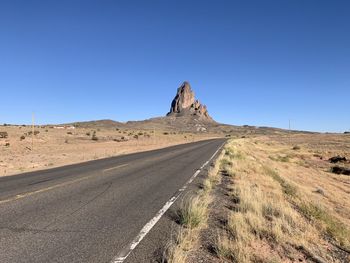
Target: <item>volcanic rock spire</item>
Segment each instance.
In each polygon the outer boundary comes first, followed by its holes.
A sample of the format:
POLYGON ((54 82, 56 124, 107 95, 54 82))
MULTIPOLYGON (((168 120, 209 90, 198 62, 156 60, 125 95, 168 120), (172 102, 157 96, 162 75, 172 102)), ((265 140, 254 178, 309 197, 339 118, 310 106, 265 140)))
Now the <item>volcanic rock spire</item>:
POLYGON ((182 85, 178 88, 177 93, 171 104, 170 112, 166 116, 177 116, 175 117, 184 116, 190 116, 197 117, 202 120, 212 121, 212 119, 209 115, 206 106, 200 103, 199 100, 195 100, 195 96, 193 92, 189 83, 185 81, 182 85))

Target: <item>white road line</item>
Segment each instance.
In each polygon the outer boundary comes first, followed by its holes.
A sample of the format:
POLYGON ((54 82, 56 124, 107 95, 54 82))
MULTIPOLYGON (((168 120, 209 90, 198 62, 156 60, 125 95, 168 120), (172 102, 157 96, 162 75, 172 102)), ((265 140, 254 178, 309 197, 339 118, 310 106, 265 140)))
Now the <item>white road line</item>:
POLYGON ((203 164, 200 169, 197 170, 185 184, 182 188, 180 188, 176 194, 168 201, 165 204, 156 214, 141 230, 134 240, 111 261, 111 263, 123 263, 125 260, 136 247, 149 232, 171 206, 180 196, 181 194, 188 186, 198 175, 205 166, 213 159, 223 146, 224 146, 225 142, 224 142, 210 158, 210 159, 203 164))

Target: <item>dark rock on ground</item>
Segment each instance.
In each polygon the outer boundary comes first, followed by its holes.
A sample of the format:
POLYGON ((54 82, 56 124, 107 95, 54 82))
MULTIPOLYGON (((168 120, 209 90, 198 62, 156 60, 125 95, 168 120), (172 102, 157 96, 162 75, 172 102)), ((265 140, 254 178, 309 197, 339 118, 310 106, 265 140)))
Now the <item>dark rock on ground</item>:
POLYGON ((331 168, 331 172, 337 174, 350 175, 350 169, 348 168, 336 166, 335 166, 331 168))
POLYGON ((345 162, 347 161, 346 157, 338 156, 333 156, 335 157, 332 157, 328 160, 332 163, 345 162))

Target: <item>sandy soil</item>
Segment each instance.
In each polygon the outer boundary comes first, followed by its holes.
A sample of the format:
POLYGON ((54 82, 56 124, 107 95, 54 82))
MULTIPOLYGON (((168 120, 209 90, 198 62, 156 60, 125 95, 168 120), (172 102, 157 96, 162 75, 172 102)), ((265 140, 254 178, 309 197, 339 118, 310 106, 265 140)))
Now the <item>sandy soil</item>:
POLYGON ((104 128, 92 129, 85 128, 67 129, 59 129, 51 127, 36 127, 34 130, 40 132, 34 136, 33 143, 34 146, 32 151, 32 135, 30 135, 31 127, 13 126, 0 126, 0 132, 8 132, 8 138, 0 138, 0 176, 6 176, 31 171, 50 168, 54 167, 124 154, 161 148, 173 145, 191 142, 215 137, 215 134, 197 134, 162 131, 121 130, 104 128), (96 133, 97 140, 91 140, 94 132, 96 133))

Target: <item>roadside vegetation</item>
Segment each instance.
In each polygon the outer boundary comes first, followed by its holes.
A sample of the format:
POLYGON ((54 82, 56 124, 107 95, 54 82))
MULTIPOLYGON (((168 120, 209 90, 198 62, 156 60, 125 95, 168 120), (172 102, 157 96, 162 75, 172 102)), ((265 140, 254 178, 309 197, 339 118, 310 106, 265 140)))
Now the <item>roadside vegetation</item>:
POLYGON ((256 262, 350 262, 350 240, 349 207, 345 206, 349 199, 349 180, 346 176, 334 177, 326 170, 320 170, 317 165, 312 169, 313 152, 300 147, 287 146, 273 143, 269 141, 258 141, 247 138, 232 140, 227 144, 220 158, 216 164, 216 183, 221 180, 222 184, 215 184, 226 194, 220 195, 214 191, 210 192, 213 188, 211 183, 205 186, 197 198, 191 199, 194 215, 201 206, 197 203, 206 192, 210 193, 212 202, 219 205, 214 207, 205 205, 206 210, 201 217, 202 224, 194 223, 187 219, 179 236, 173 259, 168 262, 195 262, 186 260, 186 255, 190 253, 197 255, 202 253, 213 262, 235 262, 239 263, 256 262), (199 236, 206 231, 211 232, 215 237, 212 241, 212 249, 203 249, 202 244, 198 244, 199 236), (322 187, 328 186, 343 190, 343 197, 336 191, 327 194, 330 189, 325 190, 319 186, 323 181, 322 187), (180 255, 179 251, 184 252, 178 260, 174 257, 180 255), (345 207, 341 210, 336 208, 345 207))
POLYGON ((182 263, 187 262, 188 256, 198 243, 201 229, 206 228, 209 214, 209 206, 213 200, 212 191, 219 182, 220 180, 219 171, 220 161, 222 158, 223 154, 221 153, 214 163, 209 169, 208 176, 204 181, 200 190, 196 193, 190 196, 185 196, 178 211, 178 222, 180 225, 180 229, 174 240, 170 244, 165 254, 164 262, 173 263, 182 263))

